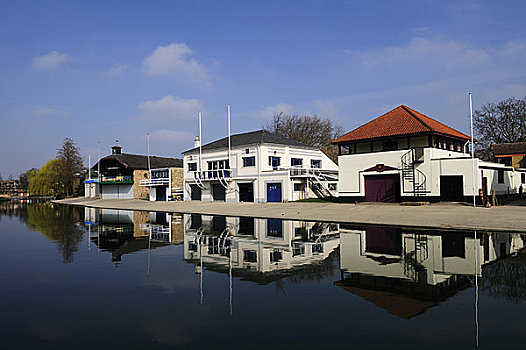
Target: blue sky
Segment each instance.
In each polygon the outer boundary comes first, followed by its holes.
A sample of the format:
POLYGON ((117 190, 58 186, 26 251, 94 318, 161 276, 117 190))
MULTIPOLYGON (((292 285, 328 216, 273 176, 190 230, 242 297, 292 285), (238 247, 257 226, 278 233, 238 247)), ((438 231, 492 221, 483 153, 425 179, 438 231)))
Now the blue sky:
POLYGON ((180 157, 182 151, 192 147, 197 128, 197 111, 203 111, 203 142, 226 136, 226 104, 232 104, 232 132, 240 132, 258 129, 276 112, 295 113, 314 113, 334 120, 348 131, 401 104, 405 104, 464 132, 469 132, 468 91, 473 91, 474 108, 512 96, 519 98, 526 96, 526 4, 522 1, 343 1, 332 0, 270 1, 0 1, 0 111, 1 129, 0 174, 5 178, 42 165, 54 156, 64 137, 76 139, 87 165, 87 155, 97 158, 97 140, 101 140, 101 155, 107 155, 115 139, 119 139, 125 153, 146 153, 146 132, 150 133, 151 154, 180 157))

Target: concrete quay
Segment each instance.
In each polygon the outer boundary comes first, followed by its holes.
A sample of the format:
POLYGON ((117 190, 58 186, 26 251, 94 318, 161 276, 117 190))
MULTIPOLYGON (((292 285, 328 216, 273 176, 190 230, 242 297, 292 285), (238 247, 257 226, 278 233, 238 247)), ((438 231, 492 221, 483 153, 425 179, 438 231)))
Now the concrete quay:
POLYGON ((293 220, 335 222, 345 223, 391 225, 411 227, 467 230, 502 231, 526 232, 526 201, 518 201, 513 204, 491 208, 473 207, 465 204, 453 203, 438 203, 426 205, 413 206, 400 204, 368 203, 351 204, 329 203, 299 202, 277 203, 241 203, 219 202, 151 202, 143 200, 130 199, 126 200, 107 200, 84 198, 74 198, 54 201, 52 203, 89 207, 127 210, 154 211, 250 217, 288 219, 293 220))

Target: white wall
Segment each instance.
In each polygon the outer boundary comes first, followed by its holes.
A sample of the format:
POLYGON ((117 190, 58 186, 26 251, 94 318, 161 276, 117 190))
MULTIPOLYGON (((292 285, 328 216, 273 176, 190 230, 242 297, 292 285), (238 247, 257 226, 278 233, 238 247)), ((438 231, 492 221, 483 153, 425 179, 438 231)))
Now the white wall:
MULTIPOLYGON (((238 183, 252 182, 254 187, 254 202, 267 202, 267 183, 282 183, 282 200, 287 201, 299 199, 299 194, 294 194, 293 187, 288 170, 291 166, 291 158, 303 158, 303 168, 310 168, 312 160, 321 160, 321 169, 338 171, 338 166, 319 149, 302 148, 267 144, 260 145, 249 145, 231 149, 230 164, 233 180, 230 184, 232 189, 226 191, 226 201, 239 202, 238 183), (274 171, 269 164, 269 156, 276 156, 281 158, 279 169, 274 171), (255 157, 255 166, 243 167, 243 157, 255 157)), ((190 185, 195 184, 193 173, 189 172, 188 163, 196 163, 199 170, 199 153, 185 154, 183 160, 184 170, 185 192, 184 196, 185 200, 190 200, 190 185)), ((203 171, 209 170, 207 161, 228 160, 228 148, 203 152, 201 162, 203 171)), ((202 201, 212 201, 212 187, 210 183, 219 184, 219 180, 215 182, 204 181, 206 188, 202 190, 202 201)))
MULTIPOLYGON (((424 154, 423 163, 415 163, 415 168, 423 173, 426 177, 426 196, 440 197, 440 176, 453 175, 463 176, 464 196, 473 196, 473 168, 471 156, 465 153, 434 148, 424 148, 424 154)), ((340 196, 361 197, 365 196, 364 175, 399 173, 402 171, 370 172, 366 173, 362 171, 380 164, 402 170, 401 158, 408 150, 393 151, 343 155, 339 156, 339 172, 338 191, 340 196)), ((485 162, 475 159, 475 195, 478 196, 482 181, 482 176, 487 177, 489 194, 493 188, 498 195, 509 193, 518 193, 520 182, 520 173, 526 171, 526 169, 516 169, 495 163, 485 162), (504 170, 504 184, 499 184, 497 180, 498 169, 504 170)), ((406 193, 401 192, 402 196, 413 196, 412 192, 406 193)), ((400 183, 400 189, 404 188, 400 183)))

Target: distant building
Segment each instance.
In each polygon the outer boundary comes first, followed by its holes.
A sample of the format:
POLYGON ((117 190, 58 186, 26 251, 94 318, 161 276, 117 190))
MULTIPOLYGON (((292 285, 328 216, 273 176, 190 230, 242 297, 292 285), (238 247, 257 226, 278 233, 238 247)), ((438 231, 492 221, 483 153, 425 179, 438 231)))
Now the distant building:
MULTIPOLYGON (((150 167, 148 163, 148 156, 122 153, 120 146, 112 146, 112 154, 100 159, 100 174, 99 179, 93 182, 99 183, 100 194, 95 191, 91 192, 96 196, 98 195, 103 199, 129 199, 166 200, 170 199, 172 195, 172 189, 179 190, 182 188, 182 176, 178 176, 180 184, 175 183, 172 178, 175 180, 173 173, 182 172, 182 159, 150 156, 150 167)), ((92 170, 98 170, 98 162, 92 168, 92 170)))
POLYGON ((497 195, 518 193, 520 186, 524 186, 524 178, 526 170, 500 164, 475 159, 475 184, 473 184, 473 173, 472 160, 467 147, 470 137, 406 106, 402 105, 392 110, 333 141, 339 151, 339 175, 338 190, 340 199, 355 200, 363 200, 373 202, 395 202, 405 200, 424 200, 465 201, 482 191, 484 199, 493 189, 497 195))
POLYGON ((277 202, 292 201, 306 198, 331 197, 337 194, 337 165, 319 149, 263 130, 232 135, 230 139, 230 150, 228 137, 201 146, 202 156, 200 154, 200 141, 197 139, 193 149, 183 152, 184 166, 184 200, 251 202, 277 202))
POLYGON ((491 146, 494 156, 499 163, 516 168, 526 168, 526 142, 517 142, 515 143, 510 143, 492 144, 491 146))

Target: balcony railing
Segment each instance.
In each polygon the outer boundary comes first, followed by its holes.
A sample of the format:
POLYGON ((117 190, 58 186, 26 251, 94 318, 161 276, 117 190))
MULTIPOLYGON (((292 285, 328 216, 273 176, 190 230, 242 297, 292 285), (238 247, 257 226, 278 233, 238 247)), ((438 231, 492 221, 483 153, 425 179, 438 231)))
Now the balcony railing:
POLYGON ((170 182, 169 178, 154 178, 152 179, 146 179, 140 180, 140 186, 151 186, 168 185, 171 183, 170 182))
POLYGON ((100 182, 103 183, 134 183, 133 176, 127 176, 123 175, 115 176, 105 176, 103 175, 100 182))
POLYGON ((232 169, 220 169, 216 170, 212 170, 194 171, 190 172, 193 177, 194 178, 202 180, 200 181, 205 181, 223 179, 230 179, 233 177, 233 173, 232 169))
POLYGON ((295 177, 299 177, 322 176, 333 176, 337 178, 338 174, 338 170, 333 170, 317 168, 313 168, 293 167, 288 168, 290 172, 290 176, 295 177))

